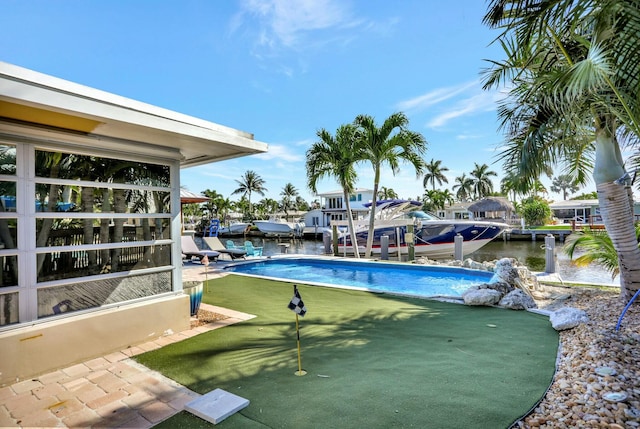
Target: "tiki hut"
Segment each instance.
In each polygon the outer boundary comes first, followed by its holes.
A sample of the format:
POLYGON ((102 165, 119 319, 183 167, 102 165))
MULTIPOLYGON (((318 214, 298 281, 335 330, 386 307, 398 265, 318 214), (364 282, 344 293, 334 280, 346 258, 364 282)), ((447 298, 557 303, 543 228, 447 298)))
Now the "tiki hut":
POLYGON ((513 204, 504 197, 487 197, 471 204, 467 209, 474 214, 474 218, 497 219, 509 219, 515 211, 513 204))

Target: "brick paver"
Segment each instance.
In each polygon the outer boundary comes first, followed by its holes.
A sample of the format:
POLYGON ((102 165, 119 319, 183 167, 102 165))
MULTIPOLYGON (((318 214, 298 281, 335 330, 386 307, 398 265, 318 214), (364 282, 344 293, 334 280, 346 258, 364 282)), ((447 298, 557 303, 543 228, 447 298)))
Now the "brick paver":
MULTIPOLYGON (((254 317, 226 309, 202 304, 209 311, 229 315, 228 319, 178 333, 168 332, 158 339, 49 373, 0 388, 0 427, 72 427, 131 428, 142 429, 149 428, 184 409, 184 405, 200 395, 129 359, 133 356, 216 329, 254 317)), ((204 279, 204 270, 198 268, 183 271, 184 280, 204 279)), ((209 271, 207 278, 211 279, 219 275, 209 271)))

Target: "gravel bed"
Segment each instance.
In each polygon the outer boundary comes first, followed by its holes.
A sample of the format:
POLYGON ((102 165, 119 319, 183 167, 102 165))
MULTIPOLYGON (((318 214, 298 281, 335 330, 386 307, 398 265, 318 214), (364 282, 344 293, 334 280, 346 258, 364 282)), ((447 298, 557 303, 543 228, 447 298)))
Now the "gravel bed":
POLYGON ((621 299, 618 291, 593 288, 574 287, 570 288, 555 288, 563 297, 547 309, 568 306, 584 310, 589 316, 590 321, 572 329, 560 332, 560 347, 555 377, 546 395, 531 413, 512 427, 519 428, 603 428, 616 429, 640 427, 640 302, 634 303, 625 314, 619 331, 614 330, 618 319, 626 304, 621 299))

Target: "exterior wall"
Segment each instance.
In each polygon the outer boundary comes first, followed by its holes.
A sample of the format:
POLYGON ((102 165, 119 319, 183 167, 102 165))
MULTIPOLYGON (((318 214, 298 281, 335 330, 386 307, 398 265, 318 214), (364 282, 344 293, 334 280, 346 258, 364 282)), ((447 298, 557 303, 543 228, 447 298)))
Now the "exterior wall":
POLYGON ((123 306, 23 327, 0 333, 0 386, 21 380, 120 350, 172 333, 176 333, 189 328, 190 321, 189 310, 189 296, 182 294, 172 296, 145 302, 123 306))

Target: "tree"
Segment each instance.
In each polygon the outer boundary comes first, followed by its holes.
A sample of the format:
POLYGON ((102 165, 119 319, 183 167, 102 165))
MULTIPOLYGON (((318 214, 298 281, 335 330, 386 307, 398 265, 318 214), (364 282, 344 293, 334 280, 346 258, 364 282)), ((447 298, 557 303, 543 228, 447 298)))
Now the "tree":
POLYGON ((439 190, 427 190, 423 197, 423 210, 428 211, 434 212, 438 210, 444 210, 447 204, 451 205, 454 201, 453 196, 448 189, 443 191, 439 190))
POLYGON ((453 186, 452 190, 456 192, 455 197, 461 202, 466 202, 470 200, 473 193, 473 179, 469 177, 468 178, 464 172, 462 175, 455 178, 456 184, 453 186))
MULTIPOLYGON (((613 280, 619 273, 618 255, 608 234, 604 231, 591 231, 587 229, 580 232, 569 235, 565 244, 563 250, 573 261, 578 267, 586 267, 593 263, 597 263, 610 272, 613 280), (583 252, 581 255, 573 259, 578 250, 583 252)), ((636 240, 640 239, 640 225, 636 225, 636 240)))
POLYGON ((532 0, 492 0, 484 20, 489 26, 502 28, 502 34, 498 38, 507 56, 505 62, 493 61, 486 75, 485 88, 498 86, 505 81, 510 85, 508 96, 499 107, 499 115, 507 135, 507 147, 502 154, 506 157, 506 169, 518 172, 529 179, 539 177, 539 173, 553 164, 561 163, 569 166, 569 172, 580 185, 585 183, 587 173, 592 170, 604 222, 619 259, 622 298, 629 299, 640 287, 640 252, 635 234, 631 188, 625 168, 620 143, 635 141, 640 134, 640 62, 637 57, 640 50, 640 6, 637 0, 580 0, 573 2, 532 0))
POLYGON ((299 194, 297 190, 292 183, 287 183, 283 188, 280 194, 283 197, 282 202, 282 208, 287 216, 289 209, 297 209, 296 198, 299 194))
POLYGON ((382 186, 378 192, 378 199, 384 200, 387 199, 396 199, 398 198, 398 194, 391 188, 389 188, 382 186))
POLYGON ((552 182, 551 191, 557 193, 562 193, 563 197, 563 200, 567 200, 568 194, 577 192, 580 188, 579 185, 575 183, 575 181, 570 175, 564 174, 565 175, 560 175, 554 178, 552 182))
POLYGON ((446 167, 441 166, 441 160, 436 161, 432 158, 430 162, 425 165, 426 173, 423 180, 423 187, 426 188, 430 182, 433 190, 435 190, 436 182, 441 186, 444 183, 448 183, 448 179, 446 177, 443 172, 450 170, 446 167))
POLYGON ((263 196, 267 190, 264 186, 265 182, 255 171, 247 170, 240 180, 235 180, 239 185, 239 187, 231 193, 233 194, 242 194, 247 198, 248 204, 248 211, 250 216, 253 216, 253 210, 251 202, 251 196, 253 192, 257 193, 263 196))
POLYGON ((316 134, 319 140, 310 147, 306 154, 307 185, 313 193, 317 193, 317 182, 326 177, 334 177, 343 191, 343 196, 347 213, 348 225, 355 258, 359 258, 358 246, 349 197, 354 191, 357 177, 355 165, 363 156, 359 143, 358 131, 355 126, 348 124, 339 126, 334 137, 325 129, 318 130, 316 134))
POLYGON ((370 257, 373 243, 376 205, 382 167, 386 165, 390 167, 393 175, 397 174, 401 162, 408 162, 413 166, 418 178, 423 172, 425 163, 422 157, 426 151, 427 143, 422 134, 407 129, 409 121, 405 114, 399 112, 391 114, 379 128, 376 124, 374 118, 368 115, 358 115, 354 121, 359 130, 360 145, 363 151, 363 155, 361 159, 370 162, 374 171, 373 201, 371 207, 370 218, 365 257, 370 257))
POLYGON ((470 174, 473 181, 473 194, 475 199, 481 199, 489 195, 493 192, 493 184, 490 178, 498 175, 495 171, 489 170, 489 166, 486 164, 479 165, 478 163, 474 163, 474 168, 470 174))
POLYGON ((526 223, 528 225, 538 226, 545 225, 552 215, 552 211, 547 202, 538 197, 532 197, 523 201, 520 207, 520 212, 526 223))

